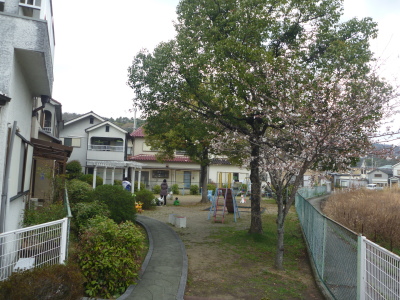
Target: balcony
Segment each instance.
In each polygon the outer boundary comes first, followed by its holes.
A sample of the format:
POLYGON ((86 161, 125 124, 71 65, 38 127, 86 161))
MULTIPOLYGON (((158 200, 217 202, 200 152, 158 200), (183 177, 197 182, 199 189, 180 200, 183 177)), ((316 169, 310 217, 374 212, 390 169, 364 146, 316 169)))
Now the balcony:
POLYGON ((48 35, 49 39, 52 59, 54 58, 54 46, 55 42, 54 33, 53 18, 52 11, 51 0, 19 0, 19 9, 18 14, 22 16, 29 17, 35 19, 45 20, 47 23, 48 31, 48 35))
MULTIPOLYGON (((52 95, 53 73, 54 34, 53 27, 53 19, 51 5, 51 0, 0 0, 0 27, 8 32, 1 40, 1 49, 13 49, 13 51, 2 51, 0 61, 7 67, 11 61, 17 61, 20 66, 26 82, 29 82, 30 90, 31 95, 52 95)), ((13 72, 2 72, 0 88, 3 92, 10 93, 7 86, 11 79, 13 72)))
POLYGON ((87 158, 89 160, 105 160, 124 161, 124 140, 120 138, 116 137, 91 137, 88 145, 87 158))
POLYGON ((89 149, 87 150, 100 151, 105 151, 118 152, 122 152, 124 151, 123 146, 119 146, 103 145, 89 145, 89 149))
POLYGON ((44 129, 42 130, 50 134, 52 133, 52 128, 50 127, 45 127, 41 128, 44 129))

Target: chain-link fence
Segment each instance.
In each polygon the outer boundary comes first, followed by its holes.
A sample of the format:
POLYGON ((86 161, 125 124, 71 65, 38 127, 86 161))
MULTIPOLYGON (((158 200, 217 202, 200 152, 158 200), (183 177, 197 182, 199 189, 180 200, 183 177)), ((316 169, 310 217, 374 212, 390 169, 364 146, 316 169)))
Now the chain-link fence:
POLYGON ((318 212, 303 196, 304 195, 309 198, 321 195, 323 191, 323 187, 317 187, 320 189, 303 189, 299 191, 302 195, 298 194, 296 198, 296 207, 303 230, 315 268, 320 280, 335 299, 357 299, 357 235, 328 218, 318 212))
POLYGON ((325 287, 325 291, 334 299, 400 299, 400 257, 366 239, 366 238, 353 232, 325 216, 310 204, 306 199, 322 195, 324 187, 319 187, 315 189, 301 188, 296 198, 296 208, 313 264, 320 282, 325 287))

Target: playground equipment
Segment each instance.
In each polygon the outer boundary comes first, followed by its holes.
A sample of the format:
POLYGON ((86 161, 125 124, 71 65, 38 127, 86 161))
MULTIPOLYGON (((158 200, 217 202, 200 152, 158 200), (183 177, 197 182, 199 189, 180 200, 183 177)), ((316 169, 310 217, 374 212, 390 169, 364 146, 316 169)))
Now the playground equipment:
POLYGON ((224 221, 225 213, 234 213, 234 220, 236 223, 236 218, 240 216, 236 200, 236 194, 232 188, 217 188, 214 196, 212 199, 212 204, 209 212, 208 219, 210 219, 211 215, 214 217, 214 221, 223 223, 224 221))

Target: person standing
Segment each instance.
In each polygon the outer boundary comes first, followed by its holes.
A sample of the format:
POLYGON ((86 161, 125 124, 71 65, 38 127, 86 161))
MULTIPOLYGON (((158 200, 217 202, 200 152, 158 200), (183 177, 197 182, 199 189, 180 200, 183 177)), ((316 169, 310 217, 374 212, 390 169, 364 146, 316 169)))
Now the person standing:
POLYGON ((131 184, 126 176, 122 182, 122 184, 123 188, 129 191, 131 191, 131 184))
POLYGON ((164 203, 164 205, 166 205, 168 190, 168 185, 166 180, 165 178, 161 184, 161 190, 160 195, 162 199, 163 197, 164 203))

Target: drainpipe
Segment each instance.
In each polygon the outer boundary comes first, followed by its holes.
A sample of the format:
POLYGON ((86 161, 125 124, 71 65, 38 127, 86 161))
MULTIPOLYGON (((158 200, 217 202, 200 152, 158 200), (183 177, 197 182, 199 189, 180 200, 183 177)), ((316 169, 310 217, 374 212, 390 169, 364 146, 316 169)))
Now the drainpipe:
POLYGON ((51 98, 50 97, 50 96, 45 95, 41 95, 41 98, 42 106, 39 107, 33 110, 32 115, 32 117, 35 117, 37 112, 42 109, 45 108, 45 104, 48 103, 50 103, 51 98))
POLYGON ((6 213, 8 205, 7 196, 8 198, 8 186, 11 164, 12 154, 13 150, 14 138, 16 133, 17 125, 17 121, 14 121, 12 130, 10 138, 9 146, 7 150, 6 165, 3 182, 3 186, 1 198, 0 223, 0 233, 1 233, 5 232, 6 226, 6 213))

